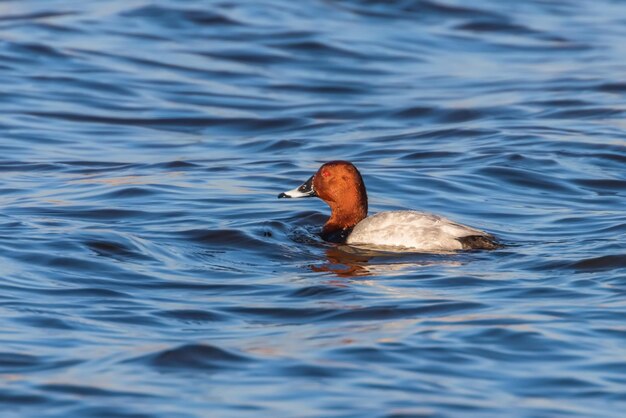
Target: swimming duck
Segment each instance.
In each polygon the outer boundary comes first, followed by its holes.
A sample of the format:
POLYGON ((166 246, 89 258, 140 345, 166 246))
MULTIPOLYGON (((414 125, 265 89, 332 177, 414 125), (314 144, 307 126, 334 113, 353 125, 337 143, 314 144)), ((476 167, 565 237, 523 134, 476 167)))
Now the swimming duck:
POLYGON ((477 249, 494 249, 500 246, 493 236, 483 231, 457 223, 439 215, 409 210, 386 211, 367 217, 368 207, 367 193, 361 174, 352 163, 345 161, 332 161, 322 165, 317 172, 297 188, 279 194, 277 198, 293 198, 318 197, 331 207, 331 216, 322 228, 321 236, 324 240, 337 243, 344 243, 357 246, 393 247, 416 251, 432 252, 477 249))

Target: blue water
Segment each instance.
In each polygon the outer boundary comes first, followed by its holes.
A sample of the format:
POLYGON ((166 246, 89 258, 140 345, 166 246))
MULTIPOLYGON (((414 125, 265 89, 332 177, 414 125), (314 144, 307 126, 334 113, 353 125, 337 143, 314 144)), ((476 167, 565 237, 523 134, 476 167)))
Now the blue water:
POLYGON ((0 1, 0 416, 14 417, 624 417, 626 397, 626 3, 618 0, 503 1, 419 0, 107 1, 0 1), (319 199, 277 200, 276 195, 305 181, 323 161, 349 159, 362 171, 370 199, 370 212, 406 208, 437 212, 497 235, 508 247, 492 252, 399 255, 363 252, 322 242, 316 234, 330 212, 319 199))

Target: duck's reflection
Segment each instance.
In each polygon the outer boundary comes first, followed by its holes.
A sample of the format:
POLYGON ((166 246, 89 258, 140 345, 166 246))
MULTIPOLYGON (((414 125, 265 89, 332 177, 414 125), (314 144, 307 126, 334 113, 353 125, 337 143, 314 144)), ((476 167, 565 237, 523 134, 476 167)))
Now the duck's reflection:
POLYGON ((428 254, 406 253, 401 253, 354 247, 346 245, 338 245, 326 248, 327 262, 310 266, 311 270, 317 272, 327 272, 332 273, 339 277, 359 277, 375 275, 397 275, 405 273, 408 269, 434 265, 442 265, 457 266, 462 264, 461 260, 451 258, 451 253, 428 254))
POLYGON ((351 251, 349 246, 333 246, 326 249, 327 262, 319 265, 312 265, 311 269, 316 272, 328 272, 333 273, 340 277, 346 277, 367 276, 372 274, 368 269, 367 263, 373 256, 360 255, 351 251), (347 247, 344 249, 341 247, 347 247))

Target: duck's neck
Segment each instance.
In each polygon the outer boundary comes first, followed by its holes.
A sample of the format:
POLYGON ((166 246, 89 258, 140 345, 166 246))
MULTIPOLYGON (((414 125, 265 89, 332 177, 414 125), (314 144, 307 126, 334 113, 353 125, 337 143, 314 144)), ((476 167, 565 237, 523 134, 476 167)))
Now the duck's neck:
POLYGON ((367 216, 367 200, 358 199, 351 205, 344 205, 340 206, 331 205, 331 216, 325 224, 322 231, 322 236, 324 240, 335 242, 343 242, 354 227, 367 216))

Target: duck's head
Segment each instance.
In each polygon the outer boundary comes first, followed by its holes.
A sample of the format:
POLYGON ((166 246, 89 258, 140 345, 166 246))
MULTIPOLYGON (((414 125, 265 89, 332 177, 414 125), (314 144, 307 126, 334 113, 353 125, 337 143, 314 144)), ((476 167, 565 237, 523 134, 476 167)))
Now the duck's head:
POLYGON ((345 231, 350 229, 367 216, 368 205, 366 189, 360 173, 352 163, 345 161, 332 161, 322 165, 315 174, 297 188, 279 194, 277 198, 289 198, 318 197, 331 207, 331 216, 325 225, 322 234, 329 236, 338 231, 345 231))

